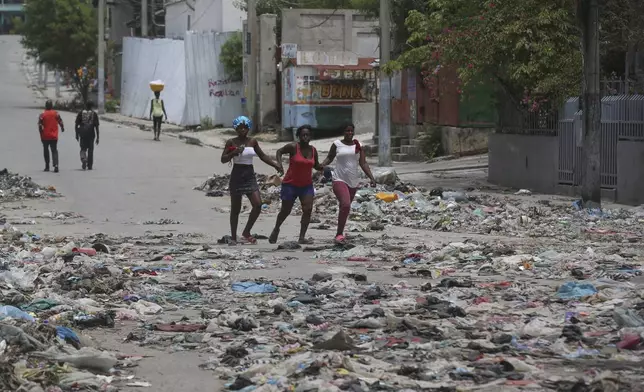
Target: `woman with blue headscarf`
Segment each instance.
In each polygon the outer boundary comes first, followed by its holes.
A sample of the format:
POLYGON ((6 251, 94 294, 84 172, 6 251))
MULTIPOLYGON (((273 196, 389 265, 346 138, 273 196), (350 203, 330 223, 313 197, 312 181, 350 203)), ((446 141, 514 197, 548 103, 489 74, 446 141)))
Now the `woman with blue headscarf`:
POLYGON ((252 125, 251 120, 244 116, 239 116, 233 122, 233 127, 237 133, 237 137, 228 140, 221 157, 221 163, 233 163, 229 186, 231 201, 230 223, 231 229, 231 245, 235 245, 237 241, 237 232, 238 220, 241 209, 243 195, 247 196, 251 203, 252 209, 247 223, 242 233, 241 243, 255 244, 256 240, 251 234, 251 230, 261 212, 261 199, 252 160, 256 156, 281 173, 281 166, 266 155, 261 149, 256 139, 248 137, 248 133, 252 125))

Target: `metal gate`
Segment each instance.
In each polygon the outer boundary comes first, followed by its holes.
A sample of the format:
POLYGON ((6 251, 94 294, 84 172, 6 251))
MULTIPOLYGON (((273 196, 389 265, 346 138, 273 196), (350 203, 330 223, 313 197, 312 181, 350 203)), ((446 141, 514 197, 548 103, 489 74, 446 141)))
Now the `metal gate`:
MULTIPOLYGON (((617 187, 617 153, 619 140, 644 140, 644 95, 619 95, 603 97, 601 106, 602 112, 600 156, 601 182, 603 188, 613 189, 617 187)), ((583 132, 582 111, 574 112, 570 109, 578 104, 577 98, 572 98, 565 103, 563 119, 559 121, 558 128, 559 156, 559 184, 576 186, 580 185, 583 167, 582 154, 583 132)))

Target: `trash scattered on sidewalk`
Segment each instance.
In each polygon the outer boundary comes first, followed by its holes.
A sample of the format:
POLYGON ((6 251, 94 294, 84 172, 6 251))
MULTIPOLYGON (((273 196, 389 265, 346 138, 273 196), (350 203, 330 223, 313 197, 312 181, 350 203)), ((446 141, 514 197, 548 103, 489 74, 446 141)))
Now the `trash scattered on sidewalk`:
MULTIPOLYGON (((316 238, 315 245, 283 244, 282 249, 229 247, 226 235, 214 244, 201 236, 148 231, 143 236, 96 235, 53 237, 4 222, 0 234, 0 390, 50 391, 67 390, 115 391, 121 388, 161 388, 156 381, 135 379, 137 358, 130 353, 105 350, 87 337, 118 332, 119 339, 171 357, 178 352, 208 353, 200 366, 206 377, 225 381, 227 390, 256 391, 311 391, 598 390, 634 390, 644 382, 641 370, 644 309, 641 286, 644 252, 640 244, 644 214, 641 209, 596 211, 530 197, 503 196, 438 188, 427 191, 399 182, 390 171, 384 184, 359 190, 353 203, 345 243, 339 244, 316 238), (467 240, 430 232, 421 240, 401 227, 480 234, 467 240)), ((338 203, 327 185, 317 183, 320 224, 335 224, 338 203)), ((263 178, 263 196, 271 211, 279 194, 277 180, 263 178)), ((224 176, 209 179, 202 190, 226 192, 228 178, 224 176)), ((174 224, 169 219, 152 224, 174 224)))
POLYGON ((32 181, 30 177, 21 176, 21 175, 9 172, 6 168, 0 171, 0 201, 3 202, 14 201, 29 198, 35 198, 58 197, 60 196, 52 185, 44 187, 39 185, 32 181))

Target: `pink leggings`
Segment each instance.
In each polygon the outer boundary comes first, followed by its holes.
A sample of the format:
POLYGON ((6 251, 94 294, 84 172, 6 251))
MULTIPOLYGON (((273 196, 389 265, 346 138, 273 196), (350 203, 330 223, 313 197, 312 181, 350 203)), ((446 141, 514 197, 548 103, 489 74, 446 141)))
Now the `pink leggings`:
POLYGON ((350 212, 351 204, 356 194, 357 188, 351 188, 345 183, 341 181, 333 181, 333 191, 337 198, 339 202, 339 214, 338 219, 337 234, 339 235, 343 234, 346 222, 348 218, 350 212))

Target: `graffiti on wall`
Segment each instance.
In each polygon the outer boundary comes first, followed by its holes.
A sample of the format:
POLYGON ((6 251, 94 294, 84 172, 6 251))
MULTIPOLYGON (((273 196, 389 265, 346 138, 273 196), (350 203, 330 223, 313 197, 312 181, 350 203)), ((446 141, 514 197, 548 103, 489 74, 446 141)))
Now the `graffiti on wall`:
POLYGON ((209 79, 208 82, 209 96, 219 98, 240 96, 241 94, 240 90, 236 87, 232 86, 233 82, 232 80, 228 79, 219 80, 209 79))

